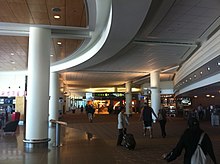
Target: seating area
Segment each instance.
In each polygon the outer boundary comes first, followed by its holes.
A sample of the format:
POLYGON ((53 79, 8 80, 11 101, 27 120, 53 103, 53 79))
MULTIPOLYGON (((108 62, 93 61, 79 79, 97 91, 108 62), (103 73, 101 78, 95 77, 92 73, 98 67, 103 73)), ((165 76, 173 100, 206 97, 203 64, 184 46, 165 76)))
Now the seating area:
MULTIPOLYGON (((3 123, 1 128, 3 129, 4 134, 14 134, 16 132, 20 118, 20 113, 18 112, 14 112, 11 114, 11 118, 7 120, 9 121, 5 122, 4 121, 4 125, 3 123)), ((8 119, 3 119, 6 120, 8 119)))
POLYGON ((19 120, 14 120, 16 121, 11 121, 7 123, 6 124, 4 128, 3 129, 3 130, 5 134, 8 133, 15 133, 19 122, 19 120))

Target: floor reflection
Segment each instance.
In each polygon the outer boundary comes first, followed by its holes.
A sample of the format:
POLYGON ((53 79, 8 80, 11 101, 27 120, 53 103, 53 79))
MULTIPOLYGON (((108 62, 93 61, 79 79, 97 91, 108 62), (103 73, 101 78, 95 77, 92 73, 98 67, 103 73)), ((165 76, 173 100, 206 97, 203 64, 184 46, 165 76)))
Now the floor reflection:
POLYGON ((61 127, 61 144, 64 146, 59 147, 55 146, 56 140, 56 127, 49 127, 48 135, 51 140, 48 144, 48 147, 42 147, 31 149, 25 148, 23 142, 24 137, 23 130, 23 126, 19 126, 19 130, 13 135, 5 135, 1 130, 0 135, 0 164, 10 164, 14 163, 19 164, 48 164, 77 163, 90 163, 90 161, 96 160, 95 151, 96 148, 103 149, 102 152, 108 151, 104 145, 105 145, 104 141, 96 139, 94 135, 91 133, 71 128, 65 127, 61 127), (81 158, 84 153, 88 154, 86 158, 81 158))

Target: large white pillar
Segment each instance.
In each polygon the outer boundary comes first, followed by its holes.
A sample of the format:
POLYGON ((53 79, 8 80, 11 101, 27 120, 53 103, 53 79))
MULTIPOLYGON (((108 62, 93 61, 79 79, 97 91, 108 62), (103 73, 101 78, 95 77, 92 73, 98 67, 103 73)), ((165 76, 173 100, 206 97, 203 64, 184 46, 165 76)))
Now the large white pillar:
POLYGON ((131 111, 132 99, 131 84, 131 82, 127 82, 125 85, 126 89, 125 95, 126 107, 126 113, 127 115, 131 114, 131 111))
MULTIPOLYGON (((154 71, 156 72, 151 72, 150 75, 150 79, 151 95, 151 106, 156 114, 157 114, 160 108, 161 101, 160 98, 160 76, 159 71, 154 71)), ((153 118, 155 119, 154 115, 153 118)))
POLYGON ((58 113, 59 107, 59 83, 58 74, 55 72, 51 72, 50 75, 50 89, 49 94, 50 92, 49 108, 49 120, 54 119, 54 120, 58 120, 58 115, 59 117, 58 113))
POLYGON ((24 141, 26 145, 24 146, 31 148, 36 145, 43 144, 47 145, 49 140, 48 137, 48 128, 49 94, 49 88, 50 66, 50 56, 51 34, 51 30, 47 29, 34 27, 30 27, 29 44, 28 68, 27 98, 26 125, 26 129, 25 137, 24 141))

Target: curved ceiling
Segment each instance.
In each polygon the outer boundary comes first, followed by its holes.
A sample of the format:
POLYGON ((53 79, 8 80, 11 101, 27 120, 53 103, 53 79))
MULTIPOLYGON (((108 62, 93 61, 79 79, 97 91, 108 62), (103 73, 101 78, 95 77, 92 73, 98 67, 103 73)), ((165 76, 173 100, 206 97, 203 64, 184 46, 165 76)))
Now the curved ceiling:
POLYGON ((78 88, 102 87, 115 86, 123 86, 126 81, 133 81, 135 85, 139 85, 148 80, 149 72, 157 70, 161 71, 161 80, 172 80, 177 69, 205 42, 218 30, 220 23, 220 2, 216 0, 173 0, 169 1, 165 0, 141 0, 137 1, 131 0, 109 0, 104 2, 101 0, 87 0, 85 5, 83 0, 67 0, 52 2, 49 0, 30 1, 32 0, 16 1, 5 0, 0 7, 0 48, 1 62, 0 71, 27 70, 28 35, 30 26, 34 26, 52 29, 52 44, 51 55, 52 71, 58 71, 69 92, 73 92, 78 88), (78 63, 71 63, 70 61, 80 56, 82 57, 78 63), (61 14, 61 20, 55 20, 52 16, 56 14, 61 14), (70 62, 71 67, 64 64, 60 70, 57 66, 67 62, 70 62), (57 13, 52 9, 57 7, 62 11, 57 13), (62 45, 57 45, 58 40, 62 42, 62 45), (89 51, 96 46, 95 51, 89 51), (83 57, 87 53, 89 54, 83 57))

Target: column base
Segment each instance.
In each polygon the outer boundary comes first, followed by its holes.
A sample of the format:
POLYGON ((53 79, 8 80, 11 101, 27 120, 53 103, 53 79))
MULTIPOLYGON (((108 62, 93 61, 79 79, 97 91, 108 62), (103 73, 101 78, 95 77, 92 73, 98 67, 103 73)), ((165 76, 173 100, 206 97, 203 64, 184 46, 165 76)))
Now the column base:
POLYGON ((48 142, 52 139, 46 138, 48 139, 42 139, 36 140, 38 139, 32 140, 24 139, 23 142, 24 142, 24 146, 27 150, 28 149, 43 148, 48 147, 48 142))

